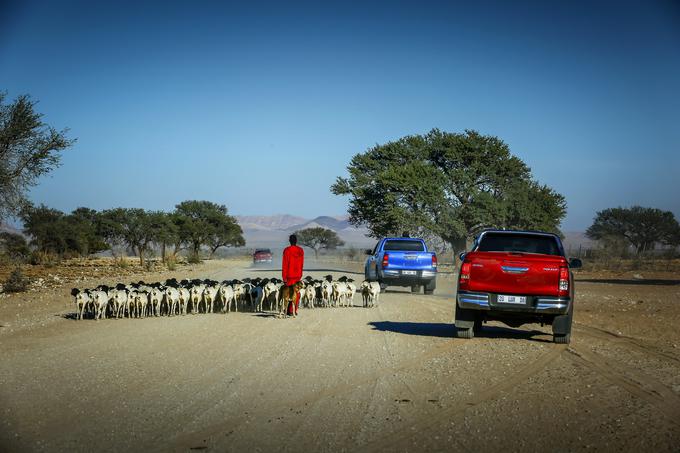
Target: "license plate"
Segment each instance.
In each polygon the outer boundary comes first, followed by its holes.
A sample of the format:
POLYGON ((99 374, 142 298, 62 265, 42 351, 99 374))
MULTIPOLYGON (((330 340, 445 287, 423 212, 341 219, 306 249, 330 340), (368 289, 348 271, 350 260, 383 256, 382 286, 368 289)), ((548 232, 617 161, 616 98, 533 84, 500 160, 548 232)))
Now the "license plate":
POLYGON ((502 295, 498 295, 497 299, 499 303, 516 304, 525 304, 526 302, 526 296, 522 296, 502 295))
POLYGON ((415 275, 418 273, 415 271, 411 271, 406 270, 402 271, 402 274, 405 275, 415 275))

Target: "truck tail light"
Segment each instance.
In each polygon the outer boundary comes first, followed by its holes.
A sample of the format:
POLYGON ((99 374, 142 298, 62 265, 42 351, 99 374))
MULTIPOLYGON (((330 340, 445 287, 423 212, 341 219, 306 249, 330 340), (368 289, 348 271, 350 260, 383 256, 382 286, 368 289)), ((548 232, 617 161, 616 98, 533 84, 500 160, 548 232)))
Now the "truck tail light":
POLYGON ((387 268, 389 263, 388 261, 389 259, 389 254, 385 253, 383 256, 382 262, 382 266, 383 268, 387 268))
POLYGON ((559 281, 558 292, 559 296, 568 296, 569 292, 569 271, 568 267, 560 267, 559 274, 559 281))
POLYGON ((461 266, 459 277, 459 285, 460 289, 467 289, 470 280, 471 264, 468 262, 463 262, 461 266))
POLYGON ((437 259, 436 255, 432 255, 432 264, 431 264, 433 268, 437 268, 438 263, 438 259, 437 259))

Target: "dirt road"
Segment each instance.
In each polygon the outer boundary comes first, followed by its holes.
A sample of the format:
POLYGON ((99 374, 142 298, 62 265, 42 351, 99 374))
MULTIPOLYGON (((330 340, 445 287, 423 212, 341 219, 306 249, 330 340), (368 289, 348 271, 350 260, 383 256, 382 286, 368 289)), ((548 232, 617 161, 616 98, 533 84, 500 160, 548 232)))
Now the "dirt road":
MULTIPOLYGON (((453 451, 519 450, 523 451, 618 450, 676 451, 680 442, 680 287, 674 279, 646 285, 623 281, 579 281, 574 337, 570 346, 552 344, 549 327, 504 328, 500 323, 487 325, 479 339, 453 339, 454 275, 440 275, 436 296, 415 295, 402 290, 387 291, 376 309, 363 309, 358 296, 354 308, 302 310, 300 318, 283 320, 255 313, 201 315, 167 318, 76 321, 63 316, 74 311, 65 288, 43 296, 43 301, 3 300, 0 307, 0 451, 453 451)), ((202 268, 202 277, 223 278, 278 274, 217 261, 202 268)), ((352 269, 316 265, 311 276, 352 274, 352 269)))

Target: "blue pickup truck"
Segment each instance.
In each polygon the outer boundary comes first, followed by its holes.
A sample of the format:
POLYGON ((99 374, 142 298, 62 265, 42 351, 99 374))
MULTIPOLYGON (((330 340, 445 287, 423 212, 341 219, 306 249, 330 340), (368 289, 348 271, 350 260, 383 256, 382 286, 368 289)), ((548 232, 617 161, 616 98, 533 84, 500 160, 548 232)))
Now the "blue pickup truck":
POLYGON ((410 286, 413 293, 418 291, 422 285, 425 294, 432 294, 436 288, 437 260, 436 253, 428 251, 424 240, 417 238, 400 237, 398 238, 384 238, 377 243, 373 250, 367 249, 365 254, 369 255, 365 265, 365 278, 370 281, 378 281, 383 290, 388 286, 410 286))

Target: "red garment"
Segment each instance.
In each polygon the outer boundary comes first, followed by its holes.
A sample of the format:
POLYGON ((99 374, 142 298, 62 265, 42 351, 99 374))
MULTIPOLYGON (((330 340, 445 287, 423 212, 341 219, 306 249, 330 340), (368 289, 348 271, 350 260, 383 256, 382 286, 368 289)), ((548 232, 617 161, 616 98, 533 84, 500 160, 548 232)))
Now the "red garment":
POLYGON ((282 267, 282 278, 288 287, 301 280, 303 271, 304 256, 304 252, 302 248, 296 245, 292 245, 284 249, 282 267))

